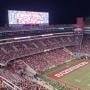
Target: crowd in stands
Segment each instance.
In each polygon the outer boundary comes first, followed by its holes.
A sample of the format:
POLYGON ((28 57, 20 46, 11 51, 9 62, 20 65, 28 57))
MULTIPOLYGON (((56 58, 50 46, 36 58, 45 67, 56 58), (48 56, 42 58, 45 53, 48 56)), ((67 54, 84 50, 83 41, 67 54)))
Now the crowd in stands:
POLYGON ((90 36, 89 35, 84 37, 83 38, 81 45, 71 46, 73 47, 69 46, 71 47, 67 47, 71 52, 76 53, 81 53, 90 54, 90 36))
POLYGON ((90 37, 85 37, 84 40, 84 44, 83 42, 82 48, 81 48, 83 53, 90 54, 90 37))
POLYGON ((72 35, 70 36, 60 36, 56 37, 44 38, 37 38, 35 41, 34 39, 32 40, 29 39, 20 41, 15 41, 14 43, 14 39, 12 42, 8 42, 0 44, 0 56, 1 60, 0 58, 0 63, 3 63, 4 64, 11 60, 21 57, 34 54, 42 52, 53 49, 58 48, 64 47, 65 46, 72 45, 72 43, 74 39, 72 35))
POLYGON ((32 55, 27 57, 21 58, 23 59, 18 59, 14 61, 12 61, 9 63, 8 63, 6 67, 0 71, 0 76, 2 76, 7 79, 14 84, 21 88, 23 89, 21 90, 49 90, 47 89, 46 88, 41 86, 34 82, 32 82, 33 77, 30 77, 28 78, 25 71, 26 67, 23 62, 25 62, 27 64, 37 72, 40 73, 54 66, 61 64, 70 59, 74 57, 73 56, 63 50, 63 48, 59 48, 61 49, 56 49, 51 51, 45 52, 38 54, 32 55))
POLYGON ((80 46, 69 46, 71 47, 67 47, 67 49, 74 53, 78 52, 79 53, 80 53, 82 49, 81 48, 80 46))
POLYGON ((49 90, 35 82, 33 82, 33 78, 35 77, 28 77, 26 71, 26 65, 22 62, 24 62, 34 70, 38 73, 41 73, 48 69, 61 64, 66 62, 74 57, 73 54, 76 52, 82 53, 86 53, 90 54, 90 38, 88 37, 83 37, 83 42, 82 40, 81 45, 74 45, 74 39, 75 39, 73 35, 69 35, 71 36, 62 36, 43 38, 39 38, 30 40, 30 39, 25 40, 17 41, 8 42, 0 44, 0 63, 2 64, 9 63, 2 69, 0 69, 0 76, 2 76, 7 79, 11 82, 16 85, 23 90, 49 90))
MULTIPOLYGON (((13 61, 12 63, 7 65, 6 67, 1 70, 0 71, 0 76, 4 77, 6 79, 10 82, 14 84, 19 88, 22 90, 48 90, 48 89, 44 87, 33 81, 33 77, 29 77, 26 75, 26 71, 25 70, 26 66, 24 65, 25 64, 20 61, 13 61)), ((6 86, 8 89, 5 90, 12 90, 10 87, 6 86)))
POLYGON ((38 54, 23 58, 22 60, 24 60, 28 65, 29 63, 29 67, 30 66, 36 71, 39 73, 40 73, 54 66, 59 65, 63 63, 68 60, 72 59, 73 57, 73 55, 71 55, 63 50, 64 49, 55 49, 57 50, 53 50, 51 51, 45 52, 38 54))

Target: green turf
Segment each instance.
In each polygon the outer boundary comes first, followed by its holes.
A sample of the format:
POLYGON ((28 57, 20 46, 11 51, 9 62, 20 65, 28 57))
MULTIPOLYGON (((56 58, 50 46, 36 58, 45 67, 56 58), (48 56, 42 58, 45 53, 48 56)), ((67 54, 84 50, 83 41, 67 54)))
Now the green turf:
POLYGON ((74 59, 70 61, 60 65, 58 65, 47 70, 40 75, 40 79, 41 78, 45 81, 47 82, 54 87, 58 89, 57 90, 71 90, 69 89, 67 88, 69 87, 63 87, 63 85, 62 85, 58 82, 50 78, 48 78, 48 75, 54 71, 59 69, 63 69, 63 68, 71 66, 71 65, 76 63, 80 61, 78 60, 74 59), (65 89, 63 89, 63 88, 64 88, 65 89))
POLYGON ((80 87, 84 89, 82 90, 90 90, 90 64, 89 64, 85 66, 77 70, 76 70, 73 72, 69 74, 62 78, 62 80, 67 81, 72 84, 80 87))
POLYGON ((63 64, 58 65, 47 70, 40 75, 40 79, 41 78, 45 81, 47 82, 54 87, 58 89, 56 90, 71 90, 69 89, 68 88, 63 86, 58 82, 57 81, 50 78, 48 78, 48 75, 54 71, 60 69, 65 68, 63 67, 72 66, 70 65, 74 64, 78 62, 79 61, 74 59, 69 62, 67 62, 63 64))

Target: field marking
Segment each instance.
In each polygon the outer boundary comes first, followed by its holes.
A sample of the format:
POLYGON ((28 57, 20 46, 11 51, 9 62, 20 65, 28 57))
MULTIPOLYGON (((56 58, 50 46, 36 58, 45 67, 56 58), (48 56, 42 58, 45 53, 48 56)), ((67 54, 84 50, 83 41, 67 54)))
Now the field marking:
POLYGON ((90 87, 90 84, 87 85, 90 87))
MULTIPOLYGON (((73 72, 79 69, 80 68, 82 68, 90 64, 90 62, 86 60, 87 61, 81 61, 71 65, 69 67, 65 66, 66 67, 55 70, 50 74, 48 74, 48 78, 51 79, 55 80, 61 83, 62 81, 62 85, 65 85, 66 85, 67 82, 67 86, 68 88, 68 85, 71 85, 72 88, 72 86, 78 88, 79 88, 83 90, 83 89, 83 88, 77 85, 75 85, 69 82, 62 80, 62 78, 66 76, 67 75, 68 75, 73 72), (74 67, 75 66, 79 67, 78 68, 71 70, 72 71, 68 73, 63 75, 62 77, 55 77, 55 74, 57 74, 66 70, 72 67, 74 67), (78 66, 79 65, 81 66, 78 66), (64 83, 64 84, 63 84, 63 83, 64 83)), ((77 83, 79 84, 81 81, 78 79, 76 79, 77 83)), ((89 84, 88 85, 87 83, 88 87, 90 87, 89 84)), ((89 89, 84 89, 84 90, 88 90, 89 89)))
POLYGON ((81 81, 77 79, 75 81, 80 83, 81 81))
POLYGON ((48 77, 56 80, 60 79, 60 78, 65 76, 66 75, 78 69, 87 65, 88 64, 90 63, 88 61, 84 61, 82 62, 81 62, 73 66, 66 68, 62 70, 58 70, 57 72, 57 70, 54 72, 48 75, 48 77))

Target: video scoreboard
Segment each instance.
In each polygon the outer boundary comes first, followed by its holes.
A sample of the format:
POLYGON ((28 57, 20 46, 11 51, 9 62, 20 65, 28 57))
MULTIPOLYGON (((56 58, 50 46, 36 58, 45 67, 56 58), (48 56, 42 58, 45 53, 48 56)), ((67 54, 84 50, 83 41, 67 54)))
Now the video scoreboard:
POLYGON ((49 24, 49 13, 47 12, 39 12, 25 11, 20 11, 12 10, 8 10, 8 19, 9 25, 22 24, 49 24))

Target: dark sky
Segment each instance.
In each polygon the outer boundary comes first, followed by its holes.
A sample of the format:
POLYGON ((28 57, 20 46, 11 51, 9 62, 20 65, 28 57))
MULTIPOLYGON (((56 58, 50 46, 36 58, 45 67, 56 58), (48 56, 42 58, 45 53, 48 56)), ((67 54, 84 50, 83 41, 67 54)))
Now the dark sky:
POLYGON ((80 16, 85 17, 90 16, 90 0, 0 0, 0 25, 5 25, 3 24, 7 23, 7 11, 8 9, 17 10, 22 10, 26 11, 24 10, 31 11, 48 11, 50 15, 50 24, 61 24, 65 23, 67 24, 71 23, 75 23, 75 21, 76 17, 80 16))

